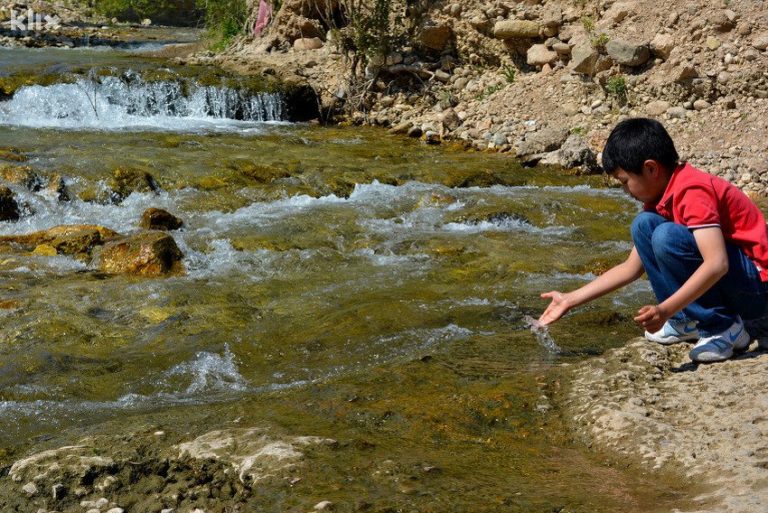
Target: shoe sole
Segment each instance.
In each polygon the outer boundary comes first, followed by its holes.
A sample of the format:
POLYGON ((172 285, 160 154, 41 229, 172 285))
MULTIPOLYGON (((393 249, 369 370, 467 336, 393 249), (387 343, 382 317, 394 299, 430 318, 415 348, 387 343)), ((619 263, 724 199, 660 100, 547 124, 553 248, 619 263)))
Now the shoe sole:
POLYGON ((707 351, 700 353, 695 353, 696 349, 694 348, 689 354, 690 359, 694 362, 701 363, 711 363, 724 361, 730 359, 734 354, 743 353, 749 346, 751 342, 751 339, 747 333, 743 331, 732 347, 727 352, 719 353, 707 351))
POLYGON ((658 337, 651 333, 646 331, 645 334, 645 338, 649 341, 664 345, 672 345, 680 343, 693 341, 700 338, 698 333, 694 334, 680 336, 658 337))

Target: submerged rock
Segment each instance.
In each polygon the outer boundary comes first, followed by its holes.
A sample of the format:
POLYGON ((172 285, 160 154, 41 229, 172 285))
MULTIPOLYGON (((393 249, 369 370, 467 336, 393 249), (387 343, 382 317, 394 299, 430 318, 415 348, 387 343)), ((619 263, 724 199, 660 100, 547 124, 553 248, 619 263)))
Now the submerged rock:
POLYGON ((30 166, 5 165, 0 167, 0 178, 9 183, 22 186, 32 191, 38 191, 41 187, 44 181, 30 166))
POLYGON ((116 202, 120 202, 134 192, 156 192, 160 189, 159 185, 152 175, 145 171, 134 169, 117 168, 113 171, 113 175, 109 182, 109 185, 112 191, 112 199, 116 202))
POLYGON ((184 223, 181 219, 162 209, 156 208, 148 208, 143 214, 140 223, 141 227, 148 230, 161 230, 165 231, 176 230, 182 227, 184 223))
POLYGON ((82 259, 90 258, 95 247, 102 245, 108 241, 119 237, 118 233, 107 228, 95 225, 63 225, 46 230, 23 235, 13 235, 0 237, 0 243, 17 245, 28 251, 33 251, 37 254, 49 256, 58 255, 67 255, 82 259))
POLYGON ((211 431, 189 442, 183 443, 177 446, 179 459, 188 458, 199 460, 219 460, 230 463, 236 471, 241 481, 248 479, 252 482, 256 482, 272 475, 275 471, 291 469, 303 459, 303 454, 300 450, 301 447, 320 444, 336 444, 334 440, 310 436, 294 437, 284 440, 279 440, 269 436, 265 430, 257 428, 235 429, 211 431))
POLYGON ((130 274, 148 277, 154 277, 175 274, 181 274, 185 271, 181 261, 183 256, 174 239, 166 233, 157 231, 149 231, 130 236, 116 241, 109 242, 103 247, 100 257, 100 268, 103 272, 118 274, 130 274))
POLYGON ((7 186, 0 186, 0 221, 14 221, 19 219, 19 208, 12 191, 7 186))

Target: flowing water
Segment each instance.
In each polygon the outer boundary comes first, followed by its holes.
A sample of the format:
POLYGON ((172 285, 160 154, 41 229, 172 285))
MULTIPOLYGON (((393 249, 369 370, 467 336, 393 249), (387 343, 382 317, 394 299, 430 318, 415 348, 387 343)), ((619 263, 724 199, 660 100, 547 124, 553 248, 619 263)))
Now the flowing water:
POLYGON ((334 456, 317 456, 302 484, 291 494, 262 492, 265 511, 308 508, 322 498, 342 504, 366 503, 376 511, 581 511, 663 511, 676 496, 676 486, 606 466, 570 440, 548 397, 557 386, 559 365, 592 356, 637 334, 629 314, 651 297, 644 282, 571 314, 538 340, 524 319, 542 312, 541 291, 578 287, 628 251, 627 226, 638 207, 619 191, 550 170, 520 168, 509 157, 429 147, 372 130, 327 128, 232 119, 226 113, 192 109, 205 101, 171 92, 162 107, 145 108, 146 84, 126 89, 116 81, 98 92, 105 116, 92 116, 81 89, 72 84, 29 87, 0 106, 0 146, 17 147, 40 175, 63 175, 73 200, 63 203, 47 190, 34 192, 12 184, 26 211, 17 223, 0 223, 0 234, 26 233, 62 224, 98 224, 123 233, 135 232, 144 209, 159 206, 183 218, 186 227, 173 235, 185 255, 186 276, 161 279, 104 276, 90 264, 66 257, 11 253, 0 256, 0 440, 7 460, 30 451, 71 443, 83 435, 157 429, 194 434, 230 425, 265 426, 288 434, 326 436, 343 442, 334 456), (109 178, 117 167, 151 172, 161 191, 133 193, 120 202, 109 201, 109 178), (440 469, 424 476, 414 468, 440 469))

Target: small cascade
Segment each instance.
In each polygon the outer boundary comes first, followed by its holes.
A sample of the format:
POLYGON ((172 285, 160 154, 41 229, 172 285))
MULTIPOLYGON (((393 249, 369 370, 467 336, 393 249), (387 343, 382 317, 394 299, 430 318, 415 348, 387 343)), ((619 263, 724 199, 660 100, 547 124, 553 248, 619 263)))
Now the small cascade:
POLYGON ((146 81, 137 74, 130 72, 119 76, 79 78, 73 83, 64 83, 47 86, 30 86, 19 89, 11 100, 0 104, 0 124, 53 128, 117 129, 135 127, 146 127, 167 130, 183 130, 212 124, 219 125, 223 122, 265 122, 286 120, 287 114, 282 95, 278 93, 256 93, 224 86, 203 86, 194 81, 178 80, 146 81))

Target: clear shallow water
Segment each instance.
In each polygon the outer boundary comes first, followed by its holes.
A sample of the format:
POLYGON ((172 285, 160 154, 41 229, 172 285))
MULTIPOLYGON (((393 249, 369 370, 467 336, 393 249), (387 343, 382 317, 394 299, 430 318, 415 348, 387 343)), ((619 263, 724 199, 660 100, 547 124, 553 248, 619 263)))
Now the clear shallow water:
POLYGON ((0 125, 0 146, 18 147, 41 176, 62 175, 74 199, 68 202, 12 184, 27 213, 18 223, 0 223, 0 234, 28 233, 62 224, 99 224, 122 233, 134 232, 144 208, 162 207, 182 217, 186 227, 173 235, 185 254, 186 276, 157 280, 102 276, 89 262, 16 253, 0 254, 0 437, 7 456, 71 442, 86 434, 116 434, 152 426, 179 433, 198 433, 234 424, 277 426, 282 432, 338 438, 345 448, 331 460, 313 461, 314 472, 305 477, 306 496, 264 492, 264 507, 311 506, 318 495, 347 505, 363 498, 378 508, 409 508, 421 511, 548 511, 566 505, 574 511, 650 511, 667 509, 675 488, 602 466, 569 440, 557 415, 541 413, 542 398, 557 383, 556 367, 620 344, 635 332, 630 313, 651 296, 643 284, 576 312, 548 332, 561 351, 543 345, 526 326, 525 315, 537 316, 546 305, 537 297, 543 290, 578 287, 627 251, 627 225, 638 207, 619 192, 545 170, 522 169, 503 156, 466 153, 427 147, 374 131, 259 124, 251 131, 216 131, 194 126, 175 131, 69 131, 0 125), (161 186, 160 193, 136 192, 117 205, 109 201, 110 176, 117 167, 150 172, 161 186), (439 466, 440 474, 425 481, 408 478, 410 467, 439 466), (379 471, 390 464, 400 470, 388 474, 379 471))

